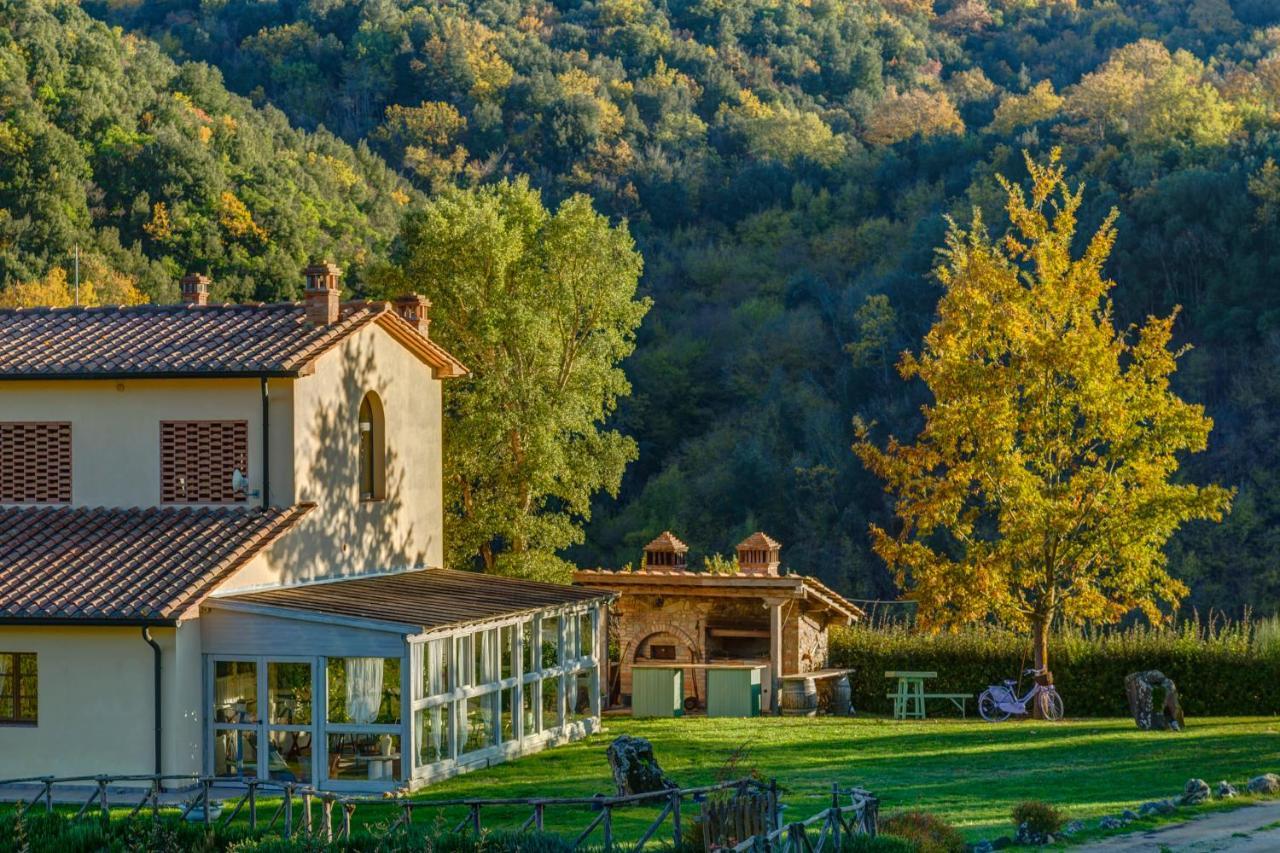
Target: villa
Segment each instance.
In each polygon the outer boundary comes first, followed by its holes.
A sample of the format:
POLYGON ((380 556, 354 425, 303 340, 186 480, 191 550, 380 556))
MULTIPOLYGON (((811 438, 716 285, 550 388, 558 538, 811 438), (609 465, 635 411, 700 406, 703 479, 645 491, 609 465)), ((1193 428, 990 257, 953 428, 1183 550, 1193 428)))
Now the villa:
POLYGON ((443 569, 442 384, 467 370, 429 336, 429 301, 413 294, 388 302, 341 302, 337 266, 308 266, 304 303, 208 305, 208 278, 193 274, 182 279, 183 305, 0 310, 0 777, 162 773, 267 778, 351 791, 412 787, 582 736, 599 728, 603 612, 611 593, 443 569))

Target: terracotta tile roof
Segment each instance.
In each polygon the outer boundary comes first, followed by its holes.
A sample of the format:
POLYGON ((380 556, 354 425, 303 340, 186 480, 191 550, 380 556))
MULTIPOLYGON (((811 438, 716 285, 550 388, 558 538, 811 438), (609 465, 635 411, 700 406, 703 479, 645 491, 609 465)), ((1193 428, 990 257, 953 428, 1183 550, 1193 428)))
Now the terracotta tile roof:
POLYGON ((484 621, 575 603, 610 598, 612 593, 571 586, 439 568, 402 573, 350 579, 216 597, 206 602, 215 605, 219 603, 261 605, 397 623, 425 630, 484 621))
POLYGON ((665 531, 644 547, 644 551, 650 551, 684 553, 688 551, 688 546, 676 537, 669 531, 665 531))
POLYGON ((303 303, 219 305, 148 305, 121 307, 25 308, 0 310, 0 378, 114 378, 164 376, 291 376, 306 372, 313 360, 368 324, 377 323, 444 377, 464 375, 467 371, 455 358, 408 323, 386 302, 344 302, 338 322, 325 327, 308 323, 303 303))
POLYGON ((213 590, 216 585, 293 526, 313 505, 305 504, 292 507, 248 510, 223 508, 115 508, 19 507, 0 508, 0 621, 164 621, 174 619, 213 590))
POLYGON ((780 543, 761 531, 757 531, 737 545, 737 549, 752 550, 764 550, 779 549, 782 547, 780 543))

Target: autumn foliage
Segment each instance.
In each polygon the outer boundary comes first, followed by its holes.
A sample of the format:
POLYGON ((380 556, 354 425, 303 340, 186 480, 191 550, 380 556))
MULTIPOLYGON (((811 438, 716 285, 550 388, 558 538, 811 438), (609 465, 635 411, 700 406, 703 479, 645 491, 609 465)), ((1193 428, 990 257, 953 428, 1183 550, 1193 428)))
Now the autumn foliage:
POLYGON ((920 354, 904 354, 899 369, 905 379, 923 379, 934 399, 923 408, 924 426, 913 444, 892 441, 883 449, 871 441, 864 426, 854 451, 896 497, 899 533, 871 525, 874 547, 919 606, 922 623, 939 626, 992 618, 1012 627, 1034 629, 1037 666, 1047 664, 1047 629, 1054 620, 1112 622, 1137 608, 1154 621, 1187 594, 1186 586, 1166 573, 1164 544, 1181 525, 1193 519, 1222 519, 1232 493, 1218 486, 1199 486, 1174 479, 1182 454, 1204 450, 1213 423, 1199 406, 1182 400, 1168 387, 1179 353, 1169 347, 1176 312, 1131 329, 1116 330, 1108 296, 1115 284, 1102 274, 1116 235, 1113 211, 1077 258, 1072 253, 1082 192, 1069 188, 1055 151, 1045 165, 1027 159, 1032 181, 1030 196, 1004 181, 1011 230, 1003 240, 992 240, 978 214, 968 230, 952 223, 937 275, 946 291, 920 354))

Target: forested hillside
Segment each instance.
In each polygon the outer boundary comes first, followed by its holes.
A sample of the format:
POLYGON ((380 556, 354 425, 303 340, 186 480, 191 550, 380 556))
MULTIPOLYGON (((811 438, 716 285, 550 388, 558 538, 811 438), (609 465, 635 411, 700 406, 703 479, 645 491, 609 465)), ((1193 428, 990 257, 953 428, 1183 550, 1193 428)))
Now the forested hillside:
POLYGON ((633 561, 645 539, 669 525, 701 553, 726 550, 746 532, 761 527, 785 543, 785 562, 859 595, 888 594, 888 576, 868 548, 867 521, 888 522, 885 497, 850 451, 854 413, 879 422, 879 432, 912 433, 921 390, 898 379, 891 365, 929 327, 939 291, 929 274, 949 215, 965 222, 976 205, 997 230, 1004 220, 996 173, 1023 180, 1022 149, 1042 158, 1057 145, 1070 172, 1089 183, 1082 234, 1117 205, 1119 238, 1110 267, 1121 321, 1182 305, 1176 341, 1195 344, 1175 378, 1182 396, 1206 403, 1217 424, 1207 453, 1189 460, 1187 475, 1241 489, 1228 523, 1187 529, 1171 547, 1171 567, 1193 587, 1192 604, 1273 611, 1280 600, 1280 289, 1272 250, 1280 229, 1280 6, 1268 0, 532 0, 94 1, 84 6, 111 24, 155 41, 174 59, 216 65, 229 87, 265 112, 222 94, 213 71, 162 61, 143 39, 86 28, 72 9, 56 4, 1 4, 5 18, 34 17, 33 31, 56 29, 46 7, 92 38, 36 37, 40 50, 6 45, 5 125, 55 126, 79 171, 56 201, 4 172, 5 280, 36 275, 81 232, 157 294, 170 271, 206 255, 245 293, 281 287, 272 261, 336 240, 341 257, 376 261, 396 230, 396 181, 367 153, 340 145, 369 146, 418 191, 527 173, 552 202, 583 190, 610 216, 627 219, 645 259, 644 291, 655 300, 627 369, 635 388, 617 423, 640 444, 618 500, 599 503, 577 561, 613 565, 633 561), (267 235, 228 233, 222 193, 230 191, 267 235), (152 236, 157 202, 187 228, 169 244, 152 236), (223 114, 238 123, 237 144, 222 154, 223 114), (81 72, 117 82, 86 87, 72 100, 81 72), (263 257, 244 242, 256 238, 275 248, 263 257))
POLYGON ((0 284, 56 287, 62 274, 51 269, 70 266, 75 246, 80 246, 82 277, 106 299, 177 299, 176 280, 188 269, 212 274, 216 298, 270 298, 301 291, 300 268, 313 253, 325 254, 348 266, 358 282, 363 265, 382 255, 414 190, 363 145, 354 148, 326 133, 300 133, 278 109, 259 109, 224 89, 219 71, 199 64, 176 65, 148 39, 114 30, 90 18, 74 3, 39 0, 0 0, 0 284))

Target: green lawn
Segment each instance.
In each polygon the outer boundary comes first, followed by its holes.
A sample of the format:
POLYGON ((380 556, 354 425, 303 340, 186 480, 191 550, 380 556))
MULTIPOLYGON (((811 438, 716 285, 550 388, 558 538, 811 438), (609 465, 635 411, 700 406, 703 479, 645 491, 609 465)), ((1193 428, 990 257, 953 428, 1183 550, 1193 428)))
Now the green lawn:
MULTIPOLYGON (((1048 724, 1029 722, 999 724, 945 719, 909 723, 878 719, 799 718, 639 720, 608 718, 606 733, 497 767, 457 777, 420 792, 420 798, 566 796, 612 791, 604 750, 611 738, 624 733, 648 737, 668 774, 684 787, 711 782, 732 750, 745 743, 752 763, 765 777, 776 777, 784 787, 790 816, 804 818, 826 806, 832 781, 865 786, 881 796, 884 811, 919 808, 941 815, 975 838, 1006 832, 1011 805, 1025 799, 1040 799, 1062 805, 1072 818, 1094 818, 1180 791, 1188 777, 1242 781, 1261 772, 1280 771, 1280 718, 1223 718, 1192 720, 1186 733, 1142 733, 1128 720, 1087 720, 1048 724)), ((589 812, 547 811, 548 828, 566 830, 587 825, 589 812)), ((648 811, 619 814, 614 823, 620 835, 638 831, 648 811)), ((503 815, 485 810, 484 825, 502 826, 504 819, 518 824, 528 813, 503 815)), ((462 812, 450 812, 443 819, 460 820, 462 812)))

